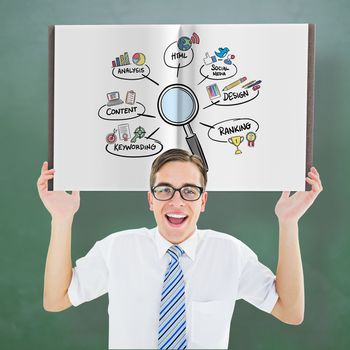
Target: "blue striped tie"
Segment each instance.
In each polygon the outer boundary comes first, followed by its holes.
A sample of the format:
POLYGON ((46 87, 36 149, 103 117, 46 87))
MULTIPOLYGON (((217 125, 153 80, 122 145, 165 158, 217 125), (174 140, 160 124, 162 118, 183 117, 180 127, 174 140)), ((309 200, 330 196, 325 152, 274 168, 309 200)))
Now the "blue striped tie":
POLYGON ((186 334, 186 322, 185 299, 185 285, 182 270, 179 262, 179 258, 184 252, 184 250, 178 246, 172 246, 166 251, 170 258, 168 267, 164 277, 163 288, 161 297, 159 323, 158 338, 158 345, 159 349, 186 349, 187 345, 186 334))

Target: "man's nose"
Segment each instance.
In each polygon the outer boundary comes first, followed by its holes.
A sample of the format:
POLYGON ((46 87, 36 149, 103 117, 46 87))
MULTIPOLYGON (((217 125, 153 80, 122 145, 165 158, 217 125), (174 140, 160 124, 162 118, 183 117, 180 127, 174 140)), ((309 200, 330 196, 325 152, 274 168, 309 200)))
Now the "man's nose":
POLYGON ((181 196, 179 191, 175 191, 174 195, 170 201, 171 204, 176 205, 182 205, 184 204, 184 200, 181 196))

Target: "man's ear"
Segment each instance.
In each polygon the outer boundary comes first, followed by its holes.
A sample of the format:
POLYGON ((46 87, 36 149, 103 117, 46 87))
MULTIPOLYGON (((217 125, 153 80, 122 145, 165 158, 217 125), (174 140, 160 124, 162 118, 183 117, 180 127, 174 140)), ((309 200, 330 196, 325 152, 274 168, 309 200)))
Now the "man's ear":
POLYGON ((152 210, 153 212, 153 197, 151 193, 152 192, 148 192, 148 200, 151 212, 152 210))
POLYGON ((207 200, 207 196, 208 196, 207 192, 203 192, 202 196, 201 197, 201 212, 204 212, 205 211, 205 207, 207 200))

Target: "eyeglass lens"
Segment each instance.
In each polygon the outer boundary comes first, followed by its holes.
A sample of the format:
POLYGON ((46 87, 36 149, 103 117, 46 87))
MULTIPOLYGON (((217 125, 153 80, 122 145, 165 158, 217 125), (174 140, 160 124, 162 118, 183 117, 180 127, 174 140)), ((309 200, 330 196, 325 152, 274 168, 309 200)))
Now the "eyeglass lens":
MULTIPOLYGON (((174 193, 177 190, 169 186, 157 186, 153 189, 153 193, 156 198, 156 199, 163 200, 168 200, 173 197, 174 193)), ((182 198, 189 201, 193 200, 197 200, 200 196, 201 192, 200 188, 192 186, 184 186, 179 189, 182 198)))

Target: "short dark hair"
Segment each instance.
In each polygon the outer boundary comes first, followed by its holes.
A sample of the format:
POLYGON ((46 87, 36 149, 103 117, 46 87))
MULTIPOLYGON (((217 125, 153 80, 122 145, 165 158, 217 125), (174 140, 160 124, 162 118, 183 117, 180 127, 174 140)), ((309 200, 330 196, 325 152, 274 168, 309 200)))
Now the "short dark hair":
POLYGON ((171 161, 175 161, 190 162, 196 165, 202 176, 202 182, 201 184, 205 190, 207 182, 207 172, 205 168, 201 158, 197 155, 192 154, 187 151, 182 149, 174 148, 175 149, 170 149, 166 151, 161 154, 153 161, 151 169, 150 178, 150 187, 153 187, 155 183, 156 174, 160 169, 163 166, 167 163, 171 161))

